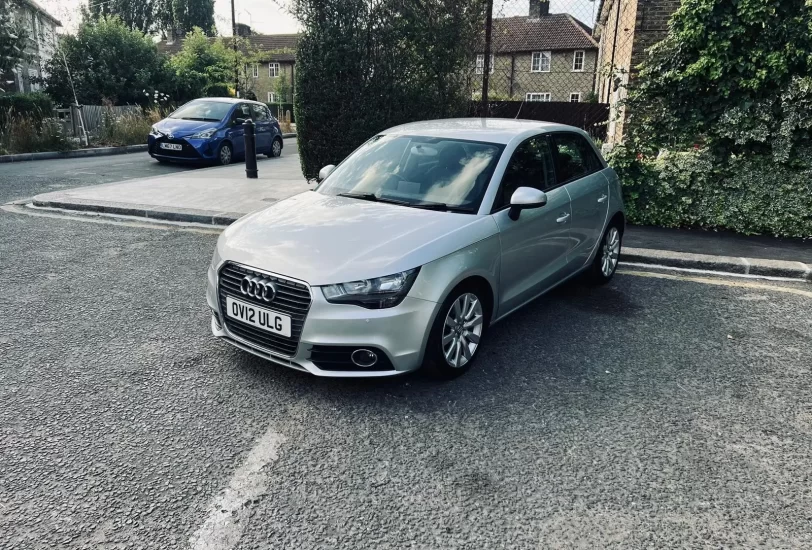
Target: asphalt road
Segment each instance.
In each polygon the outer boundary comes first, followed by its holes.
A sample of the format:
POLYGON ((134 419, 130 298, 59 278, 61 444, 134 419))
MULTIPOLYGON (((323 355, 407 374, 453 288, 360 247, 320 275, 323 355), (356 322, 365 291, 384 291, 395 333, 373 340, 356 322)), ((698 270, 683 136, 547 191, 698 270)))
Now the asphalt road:
MULTIPOLYGON (((0 204, 29 198, 38 194, 77 187, 107 183, 129 179, 151 177, 199 168, 199 165, 161 164, 144 152, 109 156, 17 162, 0 164, 0 204)), ((295 153, 297 146, 296 139, 286 139, 283 155, 295 153)), ((262 155, 258 160, 259 165, 269 160, 262 155)))
POLYGON ((0 549, 88 548, 292 548, 537 548, 812 547, 812 387, 812 299, 809 285, 767 282, 767 288, 740 286, 741 280, 691 281, 624 273, 603 289, 567 284, 493 328, 477 367, 459 380, 439 384, 419 374, 380 381, 327 380, 275 366, 212 339, 204 296, 205 275, 216 234, 26 216, 0 211, 0 457, 0 549))

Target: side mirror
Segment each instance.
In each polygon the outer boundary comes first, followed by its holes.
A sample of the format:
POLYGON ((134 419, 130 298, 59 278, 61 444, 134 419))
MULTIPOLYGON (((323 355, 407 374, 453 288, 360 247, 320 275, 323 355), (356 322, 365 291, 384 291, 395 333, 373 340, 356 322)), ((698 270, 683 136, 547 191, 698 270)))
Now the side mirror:
POLYGON ((327 178, 334 170, 336 166, 331 164, 323 167, 319 172, 318 176, 317 181, 320 182, 327 178))
POLYGON ((246 120, 245 118, 235 118, 232 123, 233 126, 236 126, 244 124, 246 120))
POLYGON ((519 187, 512 195, 510 203, 509 218, 514 221, 519 219, 521 211, 525 209, 533 209, 543 207, 547 202, 547 196, 544 192, 534 188, 528 187, 519 187))

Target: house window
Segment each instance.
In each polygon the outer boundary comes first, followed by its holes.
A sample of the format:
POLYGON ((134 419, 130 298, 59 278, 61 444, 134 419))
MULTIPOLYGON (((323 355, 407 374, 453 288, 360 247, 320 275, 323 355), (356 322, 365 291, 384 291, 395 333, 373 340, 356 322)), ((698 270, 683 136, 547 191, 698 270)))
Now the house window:
POLYGON ((276 103, 278 98, 277 99, 277 95, 273 92, 268 92, 267 95, 267 102, 270 103, 276 103))
POLYGON ((551 101, 551 93, 540 93, 537 92, 533 93, 526 93, 526 101, 540 101, 547 102, 551 101))
POLYGON ((269 68, 269 77, 274 78, 274 77, 278 77, 280 73, 280 64, 277 62, 272 62, 268 64, 269 68))
POLYGON ((570 102, 580 102, 581 100, 581 94, 578 92, 574 92, 570 94, 570 102))
POLYGON ((578 50, 574 52, 573 59, 572 71, 577 72, 582 72, 584 69, 584 64, 585 52, 582 50, 578 50))
MULTIPOLYGON (((483 53, 476 56, 476 74, 483 74, 484 72, 485 57, 483 53)), ((490 57, 490 64, 489 73, 494 73, 494 57, 492 54, 490 57)))
POLYGON ((258 64, 254 64, 253 68, 252 69, 252 74, 253 78, 258 78, 259 72, 259 68, 258 64))
POLYGON ((542 51, 540 52, 533 52, 531 56, 531 72, 550 72, 551 60, 551 51, 542 51))

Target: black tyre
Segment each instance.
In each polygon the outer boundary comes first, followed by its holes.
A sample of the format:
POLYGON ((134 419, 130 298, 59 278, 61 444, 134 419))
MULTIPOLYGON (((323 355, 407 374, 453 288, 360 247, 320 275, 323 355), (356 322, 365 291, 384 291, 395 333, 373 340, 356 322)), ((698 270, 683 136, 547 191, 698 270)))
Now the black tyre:
POLYGON ((462 284, 452 291, 442 305, 430 333, 425 356, 425 366, 429 373, 438 378, 449 379, 462 375, 469 370, 478 355, 490 315, 490 306, 483 291, 478 285, 462 284))
POLYGON ((272 158, 281 156, 282 148, 282 140, 279 138, 275 138, 272 143, 269 151, 267 154, 268 157, 272 158))
POLYGON ((217 163, 221 165, 227 165, 232 163, 233 157, 233 151, 232 147, 230 143, 222 143, 218 149, 217 158, 217 163))
POLYGON ((623 235, 621 226, 616 222, 612 222, 605 231, 598 249, 592 264, 588 272, 588 279, 593 284, 599 285, 608 283, 613 277, 617 267, 621 249, 623 235))

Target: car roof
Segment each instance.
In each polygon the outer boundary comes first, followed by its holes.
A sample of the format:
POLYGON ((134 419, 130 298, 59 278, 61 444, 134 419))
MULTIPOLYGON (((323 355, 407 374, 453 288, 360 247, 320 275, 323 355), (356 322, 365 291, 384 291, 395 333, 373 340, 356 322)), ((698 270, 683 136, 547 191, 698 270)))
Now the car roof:
POLYGON ((197 98, 192 101, 210 101, 235 104, 238 103, 255 103, 265 105, 258 101, 243 98, 221 97, 203 97, 201 98, 197 98))
POLYGON ((494 143, 506 144, 516 137, 535 133, 566 130, 581 133, 581 130, 571 126, 555 123, 531 120, 494 118, 472 118, 442 119, 409 123, 394 127, 380 133, 386 135, 414 135, 455 139, 461 139, 494 143))

